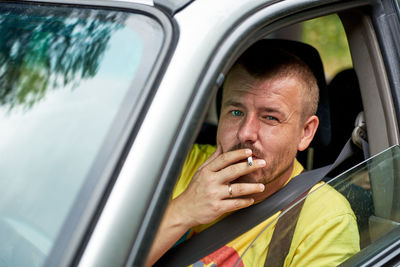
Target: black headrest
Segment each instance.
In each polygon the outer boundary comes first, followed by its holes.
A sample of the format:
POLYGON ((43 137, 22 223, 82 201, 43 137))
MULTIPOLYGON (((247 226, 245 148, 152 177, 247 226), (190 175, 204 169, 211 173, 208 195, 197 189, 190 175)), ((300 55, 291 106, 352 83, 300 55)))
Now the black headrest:
MULTIPOLYGON (((320 120, 319 126, 315 136, 310 146, 327 146, 330 142, 331 138, 330 115, 326 81, 322 61, 318 52, 315 48, 310 45, 297 41, 278 39, 265 39, 258 41, 252 45, 263 46, 266 51, 277 48, 282 49, 296 56, 309 66, 316 78, 319 89, 320 98, 316 114, 320 120)), ((222 99, 222 88, 220 88, 217 94, 217 113, 219 118, 222 99)))
POLYGON ((343 146, 351 134, 355 126, 355 122, 358 115, 363 109, 360 90, 357 75, 354 69, 350 68, 341 71, 333 78, 328 86, 327 85, 330 105, 332 136, 332 143, 338 146, 338 149, 343 146))

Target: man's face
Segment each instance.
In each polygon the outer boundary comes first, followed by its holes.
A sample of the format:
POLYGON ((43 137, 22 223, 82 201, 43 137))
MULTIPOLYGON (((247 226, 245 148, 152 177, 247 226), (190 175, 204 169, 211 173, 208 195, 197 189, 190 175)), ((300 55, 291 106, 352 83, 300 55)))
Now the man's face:
POLYGON ((220 120, 218 128, 217 139, 222 148, 223 152, 244 148, 249 148, 253 150, 253 159, 260 158, 266 160, 266 167, 250 174, 239 178, 236 182, 259 182, 267 184, 278 179, 284 182, 291 176, 293 161, 299 148, 304 130, 301 120, 301 88, 302 84, 294 77, 271 78, 262 80, 251 76, 240 66, 234 68, 229 75, 224 88, 220 120))

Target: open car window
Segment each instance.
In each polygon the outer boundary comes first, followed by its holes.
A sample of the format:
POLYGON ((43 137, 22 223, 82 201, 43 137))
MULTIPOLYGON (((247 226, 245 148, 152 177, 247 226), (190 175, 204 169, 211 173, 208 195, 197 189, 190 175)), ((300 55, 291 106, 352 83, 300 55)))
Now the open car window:
MULTIPOLYGON (((275 229, 278 220, 287 212, 299 205, 303 205, 302 212, 307 213, 307 216, 312 216, 307 221, 301 213, 298 218, 290 218, 298 221, 293 236, 293 242, 302 242, 305 244, 315 242, 319 244, 317 249, 324 249, 323 240, 312 240, 316 237, 315 232, 320 231, 326 231, 326 228, 334 224, 333 219, 327 215, 325 221, 320 225, 312 225, 315 217, 321 216, 320 212, 334 213, 336 209, 340 209, 340 205, 350 205, 352 213, 350 217, 354 216, 358 227, 358 231, 354 237, 359 238, 359 242, 361 250, 368 250, 373 245, 375 250, 383 249, 385 242, 380 241, 395 229, 399 228, 399 224, 394 221, 400 213, 399 202, 400 191, 398 190, 400 181, 400 146, 394 146, 366 160, 354 167, 333 178, 326 182, 321 182, 310 191, 307 196, 300 199, 274 218, 243 252, 241 258, 247 253, 253 253, 257 246, 257 239, 267 238, 271 239, 271 230, 275 229), (296 232, 306 221, 309 227, 313 228, 312 232, 306 234, 296 232), (306 236, 305 240, 295 240, 299 236, 306 236), (317 201, 318 205, 307 203, 312 201, 317 201), (382 244, 380 248, 374 244, 382 244), (334 192, 340 193, 339 198, 334 192)), ((352 252, 350 252, 347 258, 352 256, 352 252)), ((319 256, 324 256, 322 251, 319 256)), ((294 258, 293 261, 300 260, 294 258)), ((328 229, 326 233, 330 233, 328 229)))

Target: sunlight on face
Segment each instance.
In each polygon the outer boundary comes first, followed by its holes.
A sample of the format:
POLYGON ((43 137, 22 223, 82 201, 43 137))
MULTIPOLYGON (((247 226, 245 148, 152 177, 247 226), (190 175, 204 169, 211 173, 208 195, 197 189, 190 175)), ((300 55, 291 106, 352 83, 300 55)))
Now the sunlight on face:
POLYGON ((232 70, 225 84, 220 121, 218 130, 217 139, 224 152, 244 148, 249 148, 253 150, 253 157, 264 159, 267 163, 266 167, 249 175, 239 178, 239 182, 260 182, 267 184, 277 179, 287 180, 291 175, 293 161, 297 152, 302 130, 300 126, 301 103, 299 83, 294 77, 272 78, 264 80, 254 78, 241 67, 237 67, 232 70))

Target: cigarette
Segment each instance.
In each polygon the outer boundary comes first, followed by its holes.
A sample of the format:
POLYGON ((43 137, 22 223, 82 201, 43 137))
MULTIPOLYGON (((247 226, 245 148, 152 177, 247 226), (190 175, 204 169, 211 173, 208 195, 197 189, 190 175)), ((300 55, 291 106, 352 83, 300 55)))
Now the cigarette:
POLYGON ((249 158, 248 156, 247 162, 248 160, 248 165, 251 166, 253 165, 253 160, 251 156, 249 158))

